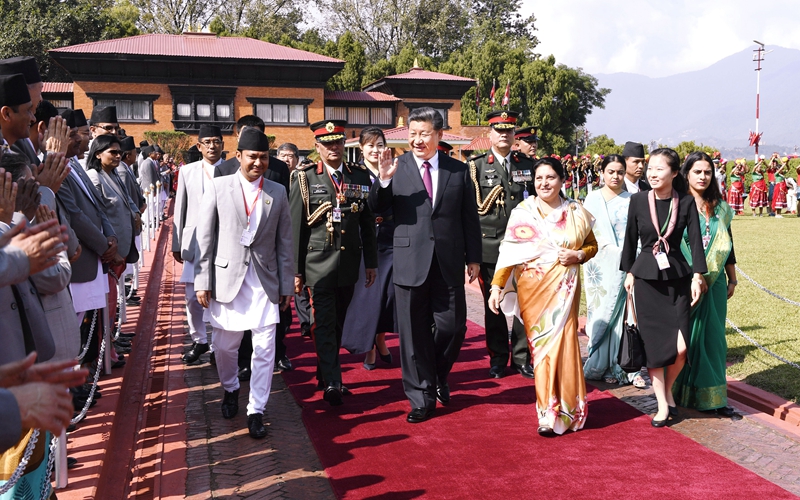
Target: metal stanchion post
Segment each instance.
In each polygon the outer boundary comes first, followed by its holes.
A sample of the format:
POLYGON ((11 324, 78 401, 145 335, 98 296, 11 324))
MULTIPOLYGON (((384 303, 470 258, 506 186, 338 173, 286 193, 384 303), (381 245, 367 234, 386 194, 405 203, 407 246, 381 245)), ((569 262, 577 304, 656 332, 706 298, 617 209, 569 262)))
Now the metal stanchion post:
POLYGON ((119 320, 120 324, 127 322, 126 311, 126 303, 127 295, 125 289, 125 273, 123 272, 117 284, 118 292, 119 316, 119 320))
POLYGON ((63 429, 58 439, 58 444, 56 448, 55 467, 55 483, 54 487, 57 489, 62 489, 68 486, 67 452, 67 446, 66 431, 63 429))
MULTIPOLYGON (((104 373, 110 376, 112 361, 111 362, 110 350, 114 347, 110 341, 110 319, 109 317, 111 313, 107 305, 103 310, 102 318, 103 324, 103 336, 105 340, 107 348, 105 350, 103 363, 105 368, 104 373)), ((106 303, 108 303, 108 294, 106 294, 106 303)), ((100 369, 99 365, 97 369, 100 369)))

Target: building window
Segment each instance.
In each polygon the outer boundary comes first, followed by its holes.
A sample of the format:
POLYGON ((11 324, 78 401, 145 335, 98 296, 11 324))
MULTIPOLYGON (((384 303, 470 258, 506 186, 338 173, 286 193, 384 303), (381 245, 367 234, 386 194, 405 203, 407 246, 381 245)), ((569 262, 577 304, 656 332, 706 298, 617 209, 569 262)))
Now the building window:
POLYGON ((388 107, 373 108, 367 107, 349 107, 325 106, 325 120, 346 120, 349 125, 392 125, 393 121, 393 109, 388 107))
POLYGON ((205 124, 216 125, 225 133, 232 133, 235 120, 234 118, 233 103, 236 91, 236 87, 211 87, 170 85, 173 103, 173 125, 176 130, 190 133, 199 131, 200 126, 205 124))
POLYGON ((137 95, 115 94, 103 94, 89 93, 88 96, 93 99, 94 107, 103 106, 115 106, 117 111, 117 118, 120 123, 134 122, 145 123, 153 123, 153 102, 160 96, 156 95, 137 95))
POLYGON ((304 126, 308 125, 308 105, 314 100, 308 99, 281 99, 259 98, 247 98, 249 102, 253 105, 253 113, 269 125, 300 126, 304 126))

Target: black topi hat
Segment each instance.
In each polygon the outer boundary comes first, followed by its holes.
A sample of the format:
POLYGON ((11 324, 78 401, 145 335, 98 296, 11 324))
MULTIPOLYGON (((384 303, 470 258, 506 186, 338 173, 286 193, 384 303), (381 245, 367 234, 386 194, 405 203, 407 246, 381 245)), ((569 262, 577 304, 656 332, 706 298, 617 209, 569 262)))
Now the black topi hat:
POLYGON ((625 143, 624 148, 622 152, 622 156, 626 157, 639 158, 644 158, 645 156, 644 148, 642 144, 629 141, 625 143))
POLYGON ((0 76, 0 107, 5 106, 15 106, 31 102, 31 98, 27 86, 25 78, 22 74, 8 75, 0 76))
POLYGON ((203 124, 199 130, 198 141, 200 141, 204 138, 209 137, 213 137, 222 138, 222 133, 220 127, 211 125, 203 124))
POLYGON ((33 57, 27 56, 19 56, 0 60, 0 75, 7 75, 22 74, 27 85, 31 85, 42 81, 36 61, 33 57))
POLYGON ((100 123, 118 123, 116 106, 112 105, 107 106, 102 106, 93 108, 90 120, 93 125, 100 123))
POLYGON ((123 152, 127 152, 135 149, 135 143, 133 137, 129 136, 122 138, 119 142, 120 148, 123 152))
POLYGON ((80 127, 87 126, 88 124, 84 113, 82 109, 75 109, 74 112, 75 125, 76 127, 80 127))
POLYGON ((252 127, 247 127, 242 132, 239 138, 237 150, 241 151, 245 150, 258 151, 269 151, 270 147, 269 140, 265 134, 256 128, 252 127))

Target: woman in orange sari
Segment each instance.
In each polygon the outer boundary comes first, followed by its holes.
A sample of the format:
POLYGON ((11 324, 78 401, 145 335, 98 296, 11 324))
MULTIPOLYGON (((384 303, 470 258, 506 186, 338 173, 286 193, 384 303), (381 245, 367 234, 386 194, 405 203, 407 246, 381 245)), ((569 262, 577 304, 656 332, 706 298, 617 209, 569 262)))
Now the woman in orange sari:
POLYGON ((594 218, 578 202, 561 197, 560 192, 566 175, 560 161, 544 157, 533 165, 536 194, 519 204, 511 213, 492 284, 489 306, 495 314, 501 307, 507 315, 514 314, 523 320, 531 349, 534 367, 539 435, 562 434, 568 430, 577 430, 583 427, 587 413, 585 384, 577 332, 580 297, 580 265, 595 255, 598 248, 592 229, 594 218))

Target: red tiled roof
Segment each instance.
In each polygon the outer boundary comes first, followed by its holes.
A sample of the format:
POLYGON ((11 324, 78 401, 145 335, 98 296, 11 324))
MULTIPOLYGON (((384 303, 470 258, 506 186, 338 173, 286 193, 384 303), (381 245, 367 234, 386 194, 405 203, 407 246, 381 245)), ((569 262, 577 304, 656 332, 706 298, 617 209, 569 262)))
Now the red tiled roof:
POLYGON ((52 49, 52 52, 94 54, 116 54, 183 57, 250 59, 339 63, 344 61, 305 51, 244 37, 221 37, 208 33, 188 33, 181 35, 159 34, 148 34, 116 39, 93 42, 52 49))
POLYGON ((476 137, 468 144, 462 148, 462 150, 471 151, 479 151, 477 150, 488 151, 491 147, 491 143, 489 137, 476 137))
POLYGON ((384 101, 395 102, 402 101, 402 99, 380 92, 347 91, 325 91, 325 100, 355 102, 371 102, 384 101))
POLYGON ((43 87, 42 93, 73 93, 73 83, 69 82, 44 82, 43 87))
POLYGON ((401 74, 387 76, 383 79, 408 79, 431 80, 465 81, 466 82, 475 82, 474 79, 457 76, 444 73, 435 72, 421 69, 422 68, 412 68, 409 72, 401 74))

